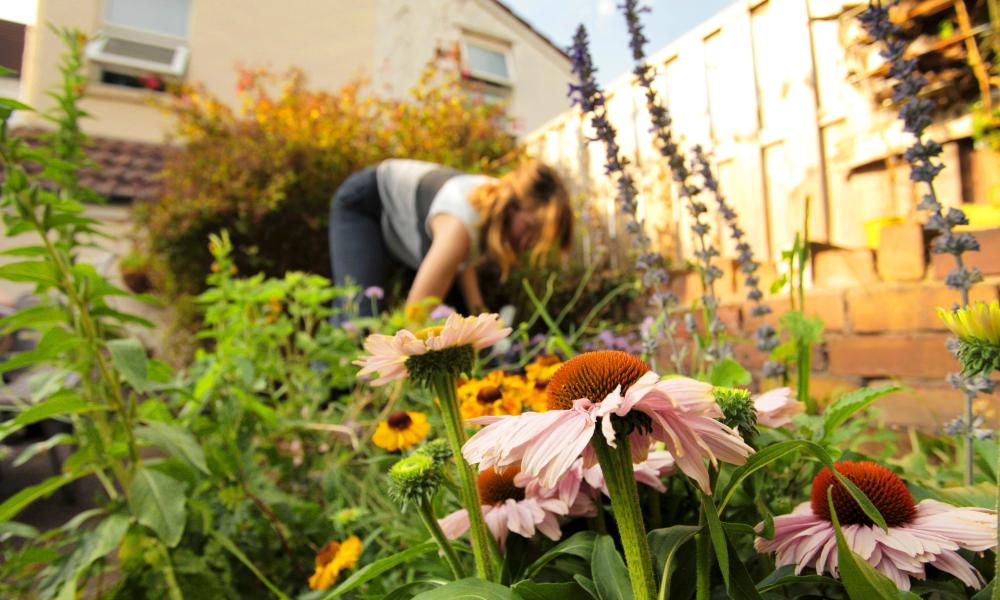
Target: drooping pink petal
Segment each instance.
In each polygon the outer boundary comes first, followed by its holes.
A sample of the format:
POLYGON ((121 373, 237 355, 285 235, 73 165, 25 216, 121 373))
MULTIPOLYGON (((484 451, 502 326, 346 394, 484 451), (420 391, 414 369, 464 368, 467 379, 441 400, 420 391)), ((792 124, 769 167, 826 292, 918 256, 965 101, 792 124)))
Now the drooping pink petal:
POLYGON ((791 423, 792 417, 805 411, 803 404, 793 397, 792 390, 786 386, 768 391, 753 398, 759 424, 773 428, 782 427, 791 423))
POLYGON ((461 509, 437 521, 448 539, 456 539, 462 536, 470 527, 470 520, 466 509, 461 509))

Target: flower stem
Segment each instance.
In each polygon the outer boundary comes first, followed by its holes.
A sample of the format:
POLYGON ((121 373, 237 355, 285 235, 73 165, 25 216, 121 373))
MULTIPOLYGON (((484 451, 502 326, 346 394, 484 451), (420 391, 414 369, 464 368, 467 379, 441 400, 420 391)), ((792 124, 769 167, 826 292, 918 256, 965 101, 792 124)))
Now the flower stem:
POLYGON ((454 378, 447 374, 442 374, 433 378, 433 388, 437 395, 447 437, 451 446, 459 478, 459 499, 464 508, 468 511, 472 541, 472 546, 478 578, 491 581, 493 574, 493 563, 487 530, 472 470, 464 458, 461 451, 466 439, 465 429, 462 423, 456 395, 454 378))
POLYGON ((434 514, 432 505, 428 498, 423 498, 417 504, 417 511, 426 528, 437 543, 442 551, 445 559, 451 569, 456 581, 465 577, 464 571, 452 546, 440 526, 434 514))
POLYGON ((710 577, 711 571, 711 541, 707 528, 707 520, 702 507, 699 517, 699 526, 703 530, 696 535, 696 600, 708 600, 710 596, 711 581, 710 577))
POLYGON ((641 510, 632 464, 630 446, 627 436, 619 436, 617 440, 617 448, 610 448, 600 430, 594 434, 592 443, 601 466, 609 492, 615 521, 619 530, 634 594, 635 600, 652 600, 655 596, 656 590, 651 557, 641 510))

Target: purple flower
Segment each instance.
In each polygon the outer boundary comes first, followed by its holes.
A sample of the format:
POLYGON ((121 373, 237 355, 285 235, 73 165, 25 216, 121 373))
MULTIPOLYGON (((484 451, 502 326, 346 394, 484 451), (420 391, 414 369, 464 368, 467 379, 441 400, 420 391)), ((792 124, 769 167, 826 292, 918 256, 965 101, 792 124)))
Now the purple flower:
POLYGON ((455 309, 448 305, 444 304, 439 304, 430 312, 429 317, 430 320, 434 320, 445 319, 452 314, 456 313, 455 309))
POLYGON ((363 293, 366 298, 380 300, 384 298, 384 291, 381 287, 377 286, 371 286, 366 288, 363 293))

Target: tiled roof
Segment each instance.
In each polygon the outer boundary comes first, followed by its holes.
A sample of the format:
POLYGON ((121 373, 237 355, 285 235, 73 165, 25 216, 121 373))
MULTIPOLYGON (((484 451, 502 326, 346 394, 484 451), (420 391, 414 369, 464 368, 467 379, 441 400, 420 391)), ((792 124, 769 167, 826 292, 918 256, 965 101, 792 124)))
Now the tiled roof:
MULTIPOLYGON (((85 168, 80 175, 81 184, 112 200, 152 200, 159 196, 161 189, 159 174, 163 167, 165 160, 172 147, 162 144, 128 141, 92 136, 87 151, 88 156, 94 164, 94 168, 85 168)), ((31 139, 35 139, 46 130, 35 127, 22 127, 14 130, 14 135, 31 139)))

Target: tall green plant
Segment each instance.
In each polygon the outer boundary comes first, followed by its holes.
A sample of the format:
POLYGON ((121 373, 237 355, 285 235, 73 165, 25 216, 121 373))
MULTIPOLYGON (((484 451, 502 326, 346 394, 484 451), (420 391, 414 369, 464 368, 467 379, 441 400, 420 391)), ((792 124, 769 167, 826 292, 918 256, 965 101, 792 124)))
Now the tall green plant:
MULTIPOLYGON (((146 322, 113 306, 111 298, 136 297, 108 282, 93 266, 76 261, 77 252, 87 240, 101 235, 97 222, 84 215, 83 201, 95 196, 80 183, 78 173, 85 160, 82 149, 86 141, 78 123, 85 114, 79 108, 85 81, 82 64, 84 36, 77 31, 59 30, 67 50, 61 63, 62 86, 52 93, 57 108, 45 117, 58 127, 33 148, 9 130, 12 111, 32 109, 11 99, 0 99, 0 160, 5 174, 0 201, 7 235, 33 234, 33 242, 4 252, 15 259, 0 267, 0 279, 34 285, 37 304, 0 321, 4 332, 29 328, 37 335, 37 346, 0 364, 2 373, 28 367, 34 394, 22 400, 0 425, 0 440, 36 422, 54 418, 72 426, 72 432, 54 441, 41 442, 22 451, 22 461, 59 442, 74 448, 59 474, 22 490, 0 505, 0 523, 11 529, 18 514, 32 503, 77 480, 93 474, 105 492, 97 510, 79 515, 63 528, 40 534, 28 528, 19 528, 41 561, 19 556, 28 572, 40 571, 38 581, 42 596, 73 597, 83 582, 106 567, 106 557, 131 533, 138 532, 151 543, 151 551, 166 556, 168 548, 177 544, 185 526, 185 485, 153 461, 143 459, 141 445, 183 445, 189 458, 199 456, 197 444, 180 430, 171 430, 157 440, 141 436, 146 426, 140 399, 153 392, 168 373, 164 364, 149 360, 139 341, 125 337, 125 325, 146 322), (53 558, 48 552, 64 543, 71 549, 53 558), (29 163, 40 164, 41 171, 33 174, 26 168, 29 163)), ((159 560, 159 571, 169 597, 181 597, 170 559, 159 560)))

